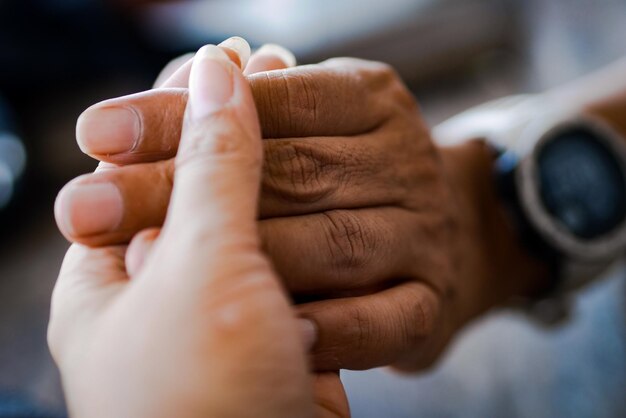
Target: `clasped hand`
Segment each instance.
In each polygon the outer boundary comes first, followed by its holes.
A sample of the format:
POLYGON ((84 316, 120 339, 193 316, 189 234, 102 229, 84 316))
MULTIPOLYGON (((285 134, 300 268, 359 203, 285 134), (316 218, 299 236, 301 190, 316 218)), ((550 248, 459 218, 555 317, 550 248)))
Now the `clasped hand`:
POLYGON ((250 58, 248 44, 236 37, 217 47, 206 47, 183 65, 175 65, 153 90, 92 105, 78 120, 77 135, 82 151, 103 162, 96 172, 70 182, 57 199, 56 214, 62 232, 76 244, 68 253, 54 297, 49 338, 74 410, 123 402, 153 414, 112 414, 102 416, 183 416, 149 408, 168 398, 177 409, 192 404, 199 416, 222 416, 220 411, 237 411, 229 416, 307 416, 315 413, 314 398, 324 414, 347 416, 347 404, 336 373, 341 368, 362 369, 391 364, 411 371, 432 365, 459 327, 512 292, 497 282, 498 266, 519 254, 503 247, 507 256, 491 264, 493 221, 504 215, 484 211, 494 199, 487 182, 490 154, 480 142, 445 149, 435 146, 411 94, 388 65, 353 59, 338 59, 296 68, 288 53, 276 47, 264 48, 250 58), (316 377, 312 387, 304 354, 309 348, 316 377), (89 386, 106 384, 105 394, 89 386))

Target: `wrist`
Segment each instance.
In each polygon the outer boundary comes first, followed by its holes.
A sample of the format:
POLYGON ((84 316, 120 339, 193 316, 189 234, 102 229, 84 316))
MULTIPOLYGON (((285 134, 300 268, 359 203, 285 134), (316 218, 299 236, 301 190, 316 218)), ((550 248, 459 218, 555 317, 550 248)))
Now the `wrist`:
POLYGON ((444 168, 457 211, 458 227, 458 236, 455 240, 458 270, 458 314, 461 325, 491 308, 505 304, 514 297, 528 297, 538 293, 549 284, 549 272, 547 267, 528 253, 522 244, 505 208, 497 195, 493 173, 494 153, 483 140, 467 141, 454 146, 440 148, 444 168))

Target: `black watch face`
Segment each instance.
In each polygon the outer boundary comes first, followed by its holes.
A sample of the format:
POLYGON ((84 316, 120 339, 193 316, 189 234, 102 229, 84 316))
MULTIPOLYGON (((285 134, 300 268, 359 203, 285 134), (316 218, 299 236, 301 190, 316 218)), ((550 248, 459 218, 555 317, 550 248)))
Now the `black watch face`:
POLYGON ((541 197, 547 210, 572 233, 581 239, 595 239, 613 230, 624 220, 626 212, 626 184, 620 163, 612 151, 592 132, 582 127, 563 132, 543 146, 539 153, 538 164, 541 197))

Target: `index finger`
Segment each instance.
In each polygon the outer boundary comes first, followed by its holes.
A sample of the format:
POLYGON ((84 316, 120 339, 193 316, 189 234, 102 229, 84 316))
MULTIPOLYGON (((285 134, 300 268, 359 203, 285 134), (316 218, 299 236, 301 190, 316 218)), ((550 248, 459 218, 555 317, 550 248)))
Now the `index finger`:
POLYGON ((254 75, 249 77, 262 126, 264 138, 288 138, 318 136, 348 136, 359 135, 375 130, 396 110, 396 91, 401 85, 392 69, 385 64, 349 58, 329 60, 320 64, 296 67, 288 70, 254 75))
MULTIPOLYGON (((414 101, 390 68, 382 64, 350 59, 329 61, 325 63, 257 74, 248 77, 258 111, 264 138, 280 138, 322 136, 352 136, 373 131, 398 111, 415 111, 414 101)), ((177 89, 163 88, 105 101, 87 110, 78 125, 85 120, 106 120, 101 111, 112 115, 111 110, 124 110, 124 115, 136 118, 132 129, 121 129, 119 124, 98 125, 97 132, 84 126, 77 127, 77 137, 83 151, 100 160, 120 164, 127 164, 154 161, 175 156, 178 147, 183 117, 187 101, 187 89, 177 89), (111 153, 111 144, 131 143, 133 145, 111 153)))

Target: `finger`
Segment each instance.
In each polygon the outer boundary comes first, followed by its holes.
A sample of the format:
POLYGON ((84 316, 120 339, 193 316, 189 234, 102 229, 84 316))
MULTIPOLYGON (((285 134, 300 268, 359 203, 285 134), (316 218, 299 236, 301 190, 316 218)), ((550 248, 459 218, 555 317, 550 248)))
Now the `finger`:
MULTIPOLYGON (((256 224, 262 157, 261 135, 258 118, 249 85, 241 72, 219 47, 209 45, 200 49, 194 59, 190 74, 189 97, 180 145, 176 158, 176 172, 170 207, 163 229, 141 271, 134 279, 138 286, 155 285, 167 286, 173 302, 174 318, 189 318, 204 329, 206 337, 200 339, 202 347, 211 347, 217 358, 231 359, 233 365, 241 364, 241 359, 254 358, 261 366, 253 370, 252 375, 265 375, 270 368, 292 384, 293 393, 274 403, 289 415, 294 405, 308 405, 312 402, 302 341, 298 336, 298 324, 276 277, 260 249, 256 224), (280 338, 281 344, 267 344, 280 338)), ((229 378, 245 380, 251 376, 249 368, 229 367, 229 378)))
MULTIPOLYGON (((201 48, 194 60, 190 77, 190 95, 186 116, 186 123, 176 161, 176 174, 168 216, 161 237, 163 242, 174 242, 184 248, 185 244, 192 245, 196 253, 222 255, 216 248, 229 247, 254 248, 258 243, 256 223, 262 152, 260 132, 256 111, 248 83, 240 72, 219 48, 211 45, 201 48), (188 225, 193 220, 193 229, 188 225), (219 236, 219 240, 210 237, 219 236)), ((206 266, 206 260, 202 260, 201 266, 206 266)))
POLYGON ((92 246, 126 243, 138 232, 149 227, 162 226, 170 200, 174 168, 173 159, 160 162, 135 165, 113 169, 101 169, 97 172, 79 177, 66 185, 60 192, 55 205, 55 216, 60 230, 68 240, 92 246))
POLYGON ((82 113, 77 122, 76 133, 78 144, 83 152, 99 160, 117 164, 126 164, 155 161, 171 157, 176 154, 181 132, 182 118, 187 101, 188 91, 181 88, 161 88, 101 102, 89 108, 82 113))
POLYGON ((173 78, 171 77, 175 74, 184 66, 190 67, 193 58, 195 54, 193 53, 187 53, 172 60, 162 69, 154 83, 152 88, 177 87, 187 87, 179 79, 179 77, 173 78), (166 82, 171 85, 169 87, 166 82))
POLYGON ((318 137, 265 141, 264 146, 265 155, 262 184, 262 197, 260 209, 262 218, 288 216, 338 209, 401 205, 407 200, 407 191, 412 181, 427 181, 436 173, 437 167, 433 164, 416 165, 415 161, 420 150, 415 147, 417 141, 409 140, 399 131, 390 127, 383 132, 357 137, 318 137))
MULTIPOLYGON (((391 130, 384 136, 373 135, 361 138, 310 138, 306 140, 280 140, 264 141, 264 157, 260 214, 261 219, 353 208, 402 205, 407 198, 407 183, 397 179, 429 179, 438 169, 431 164, 414 165, 414 153, 407 149, 406 140, 402 135, 390 135, 391 130)), ((67 186, 60 196, 74 196, 70 203, 62 206, 63 212, 57 212, 60 227, 68 239, 88 245, 99 245, 128 242, 135 233, 144 228, 161 225, 166 213, 174 175, 171 161, 119 167, 114 170, 99 168, 97 174, 84 176, 67 186), (121 197, 122 214, 99 228, 84 225, 83 217, 93 223, 108 213, 91 209, 100 207, 101 194, 70 194, 74 186, 92 183, 112 183, 121 197), (146 188, 147 183, 153 187, 146 188)))
MULTIPOLYGON (((388 207, 356 210, 331 210, 306 216, 267 219, 261 223, 261 235, 267 252, 272 256, 278 270, 288 283, 292 291, 301 292, 370 285, 387 278, 383 272, 406 275, 406 260, 413 262, 409 252, 415 250, 404 245, 421 232, 406 227, 415 223, 414 215, 401 209, 388 207), (388 260, 392 268, 376 260, 388 260), (302 259, 301 254, 308 254, 308 258, 302 259)), ((169 205, 174 173, 173 159, 162 162, 150 163, 103 170, 80 177, 63 188, 58 198, 55 213, 60 230, 71 241, 93 246, 127 243, 137 233, 143 229, 162 225, 169 205)), ((374 184, 378 181, 373 177, 371 182, 365 181, 354 186, 357 193, 337 194, 336 198, 326 197, 326 203, 335 205, 332 209, 354 206, 364 198, 375 199, 374 184)), ((298 200, 280 195, 282 205, 267 192, 261 204, 261 217, 305 210, 306 205, 297 205, 298 200)), ((313 206, 320 207, 320 201, 309 200, 313 206)), ((303 196, 307 196, 309 188, 302 188, 303 196)), ((389 188, 382 187, 381 199, 389 188)), ((300 204, 307 200, 300 198, 300 204)))
POLYGON ((128 247, 125 258, 127 274, 132 278, 137 275, 143 266, 145 261, 150 253, 153 246, 160 233, 160 228, 150 228, 139 232, 138 234, 134 236, 128 247))
POLYGON ((414 99, 408 94, 391 68, 383 64, 353 59, 332 60, 316 65, 301 66, 281 71, 253 75, 249 77, 259 113, 264 138, 287 138, 317 136, 349 136, 362 134, 373 131, 397 111, 403 110, 398 105, 409 105, 410 111, 415 111, 414 99))
POLYGON ((296 65, 296 58, 290 51, 283 47, 275 44, 268 44, 264 45, 252 55, 248 64, 244 70, 244 75, 249 75, 262 72, 277 70, 293 67, 296 65))
MULTIPOLYGON (((176 153, 181 132, 182 117, 187 101, 187 86, 193 59, 189 59, 165 81, 161 84, 160 89, 104 101, 92 106, 80 115, 76 128, 76 135, 79 146, 83 152, 99 160, 122 164, 156 161, 171 157, 176 153), (158 131, 158 136, 152 136, 158 131)), ((250 47, 244 39, 237 37, 226 39, 219 47, 232 62, 241 68, 246 66, 250 56, 250 47)))
MULTIPOLYGON (((272 44, 264 45, 250 57, 250 50, 247 42, 238 37, 234 37, 222 42, 219 46, 223 48, 234 62, 244 69, 244 74, 248 75, 260 72, 282 69, 292 67, 296 65, 296 60, 294 55, 288 50, 278 45, 272 44)), ((188 88, 189 75, 194 54, 188 53, 169 62, 159 75, 153 88, 188 88)))
POLYGON ((317 370, 336 370, 341 368, 359 370, 387 365, 404 360, 407 352, 417 359, 421 359, 424 365, 431 361, 435 337, 441 327, 440 308, 436 294, 427 285, 416 282, 408 282, 372 295, 350 298, 321 301, 298 306, 299 315, 315 322, 318 332, 312 355, 317 370))
MULTIPOLYGON (((218 347, 214 352, 236 360, 254 357, 261 364, 276 366, 282 360, 286 366, 278 371, 291 382, 300 405, 311 401, 306 372, 305 354, 293 312, 268 261, 261 253, 256 223, 262 156, 261 132, 249 84, 237 67, 216 46, 205 46, 197 52, 191 69, 188 107, 185 114, 185 124, 176 161, 176 172, 170 207, 163 229, 141 271, 134 279, 138 286, 156 285, 167 286, 172 299, 180 303, 172 311, 188 310, 206 328, 208 345, 218 347), (266 344, 280 338, 281 344, 266 344)), ((250 374, 248 368, 233 368, 244 377, 250 374)), ((261 373, 265 373, 266 367, 260 367, 261 373)))
POLYGON ((269 219, 260 223, 260 231, 264 249, 273 261, 275 269, 291 293, 302 295, 323 295, 352 290, 374 288, 392 279, 413 277, 429 264, 428 260, 420 260, 418 251, 409 245, 419 233, 412 215, 406 211, 392 207, 384 208, 353 210, 340 210, 304 216, 269 219))
MULTIPOLYGON (((258 110, 264 138, 287 138, 317 136, 351 136, 373 131, 392 116, 416 111, 414 101, 389 68, 381 64, 363 62, 354 60, 341 67, 335 60, 325 64, 292 68, 249 77, 258 110)), ((162 88, 99 103, 86 110, 79 119, 77 126, 77 138, 82 151, 97 159, 120 164, 154 161, 174 156, 177 150, 188 92, 183 89, 162 88)))
MULTIPOLYGON (((417 261, 415 254, 423 253, 405 243, 415 241, 415 237, 423 236, 425 241, 432 241, 427 231, 420 226, 433 223, 420 220, 418 215, 393 206, 348 210, 332 210, 308 215, 266 219, 259 224, 263 246, 274 262, 276 268, 292 292, 306 294, 374 287, 390 278, 419 276, 426 268, 438 269, 431 259, 417 261)), ((93 246, 126 243, 137 233, 145 228, 162 226, 170 199, 173 174, 172 159, 168 161, 123 167, 80 177, 64 188, 59 196, 56 213, 60 229, 69 240, 93 246), (121 202, 109 203, 109 194, 100 192, 105 185, 113 189, 121 202), (95 186, 94 193, 88 191, 95 186)), ((352 203, 348 200, 337 200, 337 207, 348 207, 352 203)), ((284 203, 282 211, 289 211, 289 203, 284 203)), ((362 190, 362 195, 372 197, 368 190, 362 190)), ((358 184, 354 188, 361 190, 358 184)), ((267 211, 260 216, 267 216, 267 211)))
MULTIPOLYGON (((163 78, 162 83, 155 83, 155 88, 183 88, 187 88, 189 83, 189 77, 193 59, 195 54, 188 54, 174 60, 174 61, 167 65, 157 80, 163 78), (172 71, 165 79, 166 71, 172 71), (173 72, 174 67, 176 68, 173 72)), ((243 38, 237 37, 231 37, 224 41, 218 45, 228 56, 234 63, 242 69, 246 68, 250 55, 250 46, 243 38)))
MULTIPOLYGON (((424 236, 424 242, 430 239, 427 231, 421 229, 418 215, 392 207, 351 210, 337 210, 303 216, 267 219, 259 224, 263 247, 272 260, 277 271, 291 291, 298 294, 322 294, 375 287, 388 280, 399 277, 419 277, 426 271, 440 268, 432 258, 420 259, 421 252, 405 243, 415 241, 416 237, 424 236)), ((167 211, 171 187, 172 163, 152 163, 144 165, 130 166, 82 177, 71 183, 62 191, 59 200, 63 201, 68 192, 70 201, 61 205, 65 211, 56 210, 60 228, 69 239, 90 245, 101 245, 127 242, 142 229, 162 225, 167 211), (100 192, 92 195, 74 191, 84 183, 88 185, 106 183, 116 188, 122 198, 123 213, 116 218, 116 227, 95 233, 93 226, 96 222, 82 218, 102 217, 104 204, 98 200, 103 196, 100 192), (76 231, 84 231, 83 236, 76 231), (85 230, 85 224, 91 227, 85 230)))

